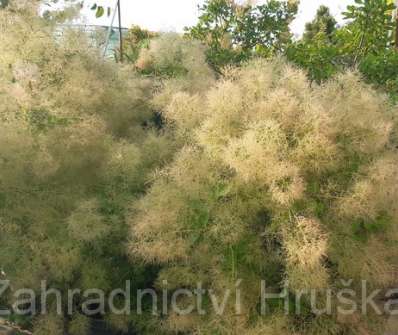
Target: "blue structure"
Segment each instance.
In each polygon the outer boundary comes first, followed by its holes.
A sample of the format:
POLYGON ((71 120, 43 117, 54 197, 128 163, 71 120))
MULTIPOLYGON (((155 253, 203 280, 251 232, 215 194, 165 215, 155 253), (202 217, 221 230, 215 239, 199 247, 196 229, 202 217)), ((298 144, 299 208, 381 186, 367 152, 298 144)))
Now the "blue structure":
MULTIPOLYGON (((103 50, 105 47, 106 38, 109 30, 109 26, 91 25, 80 25, 78 24, 74 25, 62 24, 57 26, 56 33, 58 37, 62 36, 67 30, 79 31, 86 34, 91 42, 92 40, 92 45, 98 47, 103 50)), ((111 31, 108 48, 107 48, 105 56, 107 58, 114 58, 115 50, 118 50, 120 41, 119 40, 119 31, 117 27, 113 27, 111 31)), ((123 36, 127 35, 129 29, 125 28, 122 28, 122 32, 123 36)))

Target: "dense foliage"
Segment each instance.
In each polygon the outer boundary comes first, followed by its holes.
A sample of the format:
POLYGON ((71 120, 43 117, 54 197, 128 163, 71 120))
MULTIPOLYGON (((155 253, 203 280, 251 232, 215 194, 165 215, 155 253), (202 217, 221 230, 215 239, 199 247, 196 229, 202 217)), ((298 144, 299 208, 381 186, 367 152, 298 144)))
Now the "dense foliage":
MULTIPOLYGON (((311 87, 304 73, 280 61, 255 61, 231 72, 206 93, 176 92, 163 112, 173 130, 184 135, 185 145, 176 155, 174 161, 162 170, 147 195, 135 205, 135 213, 129 218, 132 229, 131 254, 151 264, 162 265, 156 287, 162 288, 163 280, 167 280, 169 289, 183 287, 193 289, 198 281, 221 298, 226 288, 234 289, 237 280, 242 278, 241 288, 246 300, 241 315, 235 315, 235 300, 229 301, 223 315, 216 315, 209 300, 205 315, 171 315, 163 324, 169 331, 199 334, 360 334, 361 329, 380 335, 381 329, 369 319, 361 320, 357 314, 346 320, 337 315, 320 319, 310 313, 290 318, 279 314, 283 312, 275 307, 271 318, 262 318, 258 312, 261 279, 265 279, 277 293, 286 282, 292 291, 313 288, 339 287, 341 278, 353 278, 353 288, 360 290, 361 279, 376 287, 387 287, 396 281, 398 263, 396 198, 398 157, 393 140, 394 122, 386 98, 362 83, 355 73, 347 73, 324 85, 311 87)), ((185 296, 180 304, 187 304, 185 296)))
POLYGON ((336 28, 337 22, 330 12, 328 7, 322 5, 318 10, 315 18, 312 22, 308 22, 305 26, 305 31, 303 37, 304 40, 309 41, 317 36, 316 35, 322 32, 326 34, 330 39, 336 28))
POLYGON ((307 23, 302 37, 293 41, 288 27, 297 14, 298 2, 292 1, 269 1, 261 5, 253 5, 249 2, 240 5, 233 1, 221 0, 208 0, 200 9, 201 13, 198 24, 187 29, 187 36, 203 41, 207 48, 207 58, 212 67, 221 72, 226 65, 241 63, 253 57, 259 56, 268 58, 277 55, 283 55, 290 61, 306 70, 310 79, 320 83, 345 70, 358 67, 365 78, 378 87, 388 91, 394 99, 396 94, 394 71, 389 70, 394 68, 394 44, 396 21, 392 18, 394 3, 390 0, 359 0, 347 8, 344 15, 348 23, 339 27, 327 7, 321 6, 312 22, 307 23), (376 66, 384 76, 375 81, 374 70, 376 66))
POLYGON ((395 47, 393 42, 396 23, 392 16, 394 5, 391 0, 376 0, 372 1, 358 0, 355 4, 348 7, 344 15, 349 22, 341 27, 336 27, 336 22, 326 7, 321 6, 314 20, 306 25, 306 29, 303 38, 291 44, 288 48, 286 54, 288 59, 308 71, 310 79, 319 83, 332 77, 337 73, 352 68, 358 67, 365 78, 378 87, 387 88, 394 97, 396 88, 390 89, 392 85, 385 85, 386 81, 390 83, 395 80, 393 73, 386 69, 394 66, 393 56, 395 47), (374 78, 373 67, 383 68, 383 83, 374 78))
MULTIPOLYGON (((151 280, 151 270, 132 264, 126 255, 125 245, 128 235, 128 227, 125 222, 126 211, 132 200, 143 193, 153 170, 161 166, 171 157, 175 144, 165 135, 155 130, 150 102, 154 84, 147 79, 141 78, 130 68, 104 62, 81 34, 70 32, 54 41, 53 25, 39 18, 19 1, 7 10, 0 11, 0 171, 0 265, 16 291, 20 287, 40 288, 40 281, 45 280, 49 286, 61 289, 74 288, 99 288, 106 292, 124 284, 125 280, 134 278, 134 285, 146 287, 151 280)), ((62 321, 50 316, 39 322, 33 321, 38 334, 63 334, 62 321), (43 327, 57 328, 49 332, 41 331, 43 327)), ((74 330, 74 334, 83 334, 82 330, 74 330)), ((79 296, 75 306, 79 309, 79 296)), ((84 328, 87 323, 81 322, 79 324, 84 328)))
POLYGON ((292 21, 297 11, 297 2, 293 1, 278 1, 274 0, 268 1, 264 4, 252 6, 249 2, 240 5, 232 0, 208 0, 200 9, 202 13, 196 26, 187 28, 188 35, 203 42, 208 46, 207 57, 209 62, 215 69, 230 64, 235 64, 246 60, 256 54, 270 56, 282 51, 290 40, 291 36, 289 29, 289 25, 292 21))
MULTIPOLYGON (((57 21, 65 19, 65 12, 41 17, 36 14, 39 1, 16 0, 1 2, 0 25, 0 277, 13 283, 9 295, 0 297, 0 307, 14 303, 13 292, 20 288, 41 289, 41 281, 61 290, 98 288, 107 293, 132 279, 133 306, 136 289, 154 288, 160 295, 166 286, 169 295, 182 288, 194 291, 199 283, 206 292, 201 311, 196 307, 188 314, 174 312, 153 315, 149 299, 145 301, 144 314, 117 315, 111 313, 101 316, 113 331, 124 333, 179 335, 348 335, 381 335, 385 328, 385 318, 354 313, 349 316, 333 311, 330 315, 316 316, 306 296, 297 304, 295 294, 301 290, 345 288, 346 279, 360 298, 364 279, 370 288, 387 289, 398 284, 398 141, 396 109, 387 95, 398 95, 398 57, 392 41, 391 3, 383 0, 359 0, 346 12, 351 22, 339 28, 327 8, 322 7, 301 40, 292 41, 288 27, 298 9, 295 1, 270 1, 263 5, 240 5, 228 0, 205 1, 198 24, 183 37, 173 33, 157 34, 133 26, 125 40, 126 65, 103 60, 84 35, 71 31, 59 37, 55 32, 57 21), (270 293, 291 292, 288 316, 279 300, 267 305, 267 315, 261 314, 261 280, 265 280, 270 293), (223 314, 214 310, 214 296, 222 299, 228 289, 233 297, 225 302, 223 314), (242 294, 241 312, 237 313, 235 302, 237 284, 242 294)), ((13 319, 36 335, 89 334, 92 318, 82 311, 83 296, 77 294, 72 315, 57 315, 54 301, 50 301, 47 315, 13 319)), ((187 307, 193 298, 183 294, 175 303, 187 307)))

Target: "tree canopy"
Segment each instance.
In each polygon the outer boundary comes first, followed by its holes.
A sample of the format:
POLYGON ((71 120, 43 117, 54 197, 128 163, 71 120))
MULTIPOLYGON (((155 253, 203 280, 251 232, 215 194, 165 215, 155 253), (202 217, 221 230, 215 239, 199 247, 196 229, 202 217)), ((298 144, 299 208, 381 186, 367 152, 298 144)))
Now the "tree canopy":
POLYGON ((324 33, 327 37, 331 38, 336 28, 337 22, 330 12, 329 8, 323 5, 319 7, 319 8, 313 21, 306 23, 303 38, 308 41, 315 38, 320 33, 324 33))
POLYGON ((201 14, 197 25, 186 29, 188 36, 201 41, 208 46, 207 57, 211 65, 216 68, 231 64, 235 64, 245 60, 256 54, 260 54, 268 56, 282 52, 291 39, 291 35, 289 29, 289 25, 293 20, 297 11, 297 3, 290 1, 280 1, 272 0, 262 5, 252 5, 249 3, 241 5, 232 0, 207 0, 204 5, 200 7, 201 14))

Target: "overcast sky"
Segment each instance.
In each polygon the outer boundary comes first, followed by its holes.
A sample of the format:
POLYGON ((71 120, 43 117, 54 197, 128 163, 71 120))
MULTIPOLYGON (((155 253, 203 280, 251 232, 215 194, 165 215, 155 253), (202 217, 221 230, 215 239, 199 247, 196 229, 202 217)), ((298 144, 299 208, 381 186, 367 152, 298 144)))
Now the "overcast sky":
MULTIPOLYGON (((122 24, 126 27, 136 24, 151 30, 158 31, 174 31, 181 32, 185 26, 190 26, 196 23, 198 15, 198 6, 204 2, 203 0, 121 0, 122 8, 122 24)), ((298 35, 302 33, 306 22, 310 21, 314 16, 318 7, 323 4, 329 6, 332 12, 337 18, 340 23, 342 19, 341 13, 347 6, 355 1, 353 0, 301 0, 298 17, 292 25, 293 32, 298 35)), ((95 19, 92 15, 85 15, 85 22, 89 24, 100 24, 109 25, 111 18, 105 17, 99 20, 95 19)), ((97 0, 98 4, 114 7, 116 0, 97 0)), ((94 0, 86 1, 87 5, 94 0)))

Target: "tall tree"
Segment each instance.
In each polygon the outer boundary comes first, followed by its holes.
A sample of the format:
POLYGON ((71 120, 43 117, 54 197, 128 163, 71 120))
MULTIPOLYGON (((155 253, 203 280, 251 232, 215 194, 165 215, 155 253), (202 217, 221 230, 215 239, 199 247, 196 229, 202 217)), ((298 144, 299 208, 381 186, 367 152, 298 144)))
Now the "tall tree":
POLYGON ((331 39, 332 35, 336 28, 337 22, 333 16, 332 16, 328 7, 321 5, 318 10, 315 19, 311 22, 307 23, 305 27, 305 31, 303 37, 306 41, 314 38, 318 33, 322 32, 326 34, 331 39))

